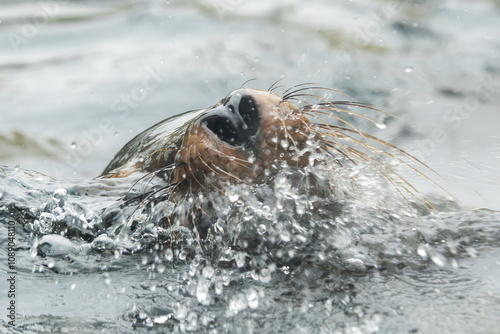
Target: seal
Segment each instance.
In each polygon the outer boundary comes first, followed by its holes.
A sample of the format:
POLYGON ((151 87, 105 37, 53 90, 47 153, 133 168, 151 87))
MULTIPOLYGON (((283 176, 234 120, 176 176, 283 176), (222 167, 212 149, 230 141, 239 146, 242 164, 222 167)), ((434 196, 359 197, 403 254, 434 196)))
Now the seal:
MULTIPOLYGON (((322 166, 334 172, 343 169, 348 165, 372 169, 397 188, 402 195, 419 195, 417 190, 394 170, 392 162, 402 163, 421 174, 413 165, 418 164, 428 167, 401 149, 374 136, 359 130, 355 125, 356 119, 370 122, 379 125, 377 121, 352 109, 360 108, 378 114, 383 112, 374 105, 349 101, 329 101, 328 95, 337 91, 305 84, 290 88, 280 95, 271 88, 267 91, 245 88, 233 91, 212 107, 185 113, 165 120, 140 133, 122 148, 104 170, 100 178, 135 178, 140 180, 148 176, 162 180, 163 186, 139 197, 141 203, 157 202, 159 193, 167 191, 168 195, 161 198, 177 203, 188 194, 200 191, 205 192, 215 189, 222 193, 224 185, 239 184, 258 184, 269 182, 281 166, 290 166, 301 172, 312 166, 322 166), (324 92, 324 96, 312 95, 311 90, 324 92)), ((356 183, 356 173, 348 176, 350 182, 356 183)), ((202 213, 207 211, 199 206, 202 213)))
POLYGON ((198 188, 206 183, 208 175, 213 179, 227 178, 236 182, 257 182, 262 178, 264 169, 278 158, 290 164, 304 167, 308 162, 308 154, 301 152, 306 149, 310 140, 321 140, 304 113, 295 105, 272 92, 249 89, 241 89, 232 92, 225 98, 209 109, 191 112, 162 121, 138 135, 119 152, 105 169, 102 178, 113 178, 126 177, 136 173, 169 171, 168 181, 175 184, 188 183, 191 187, 198 188), (186 121, 181 126, 175 127, 181 121, 186 121))

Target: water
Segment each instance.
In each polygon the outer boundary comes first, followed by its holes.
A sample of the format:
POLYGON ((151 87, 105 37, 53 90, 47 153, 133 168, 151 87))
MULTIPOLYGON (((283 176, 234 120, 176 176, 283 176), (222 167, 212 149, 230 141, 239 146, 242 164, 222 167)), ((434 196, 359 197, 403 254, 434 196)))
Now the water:
MULTIPOLYGON (((7 221, 16 222, 18 249, 16 254, 18 326, 24 333, 58 331, 85 332, 223 332, 426 333, 495 333, 500 317, 499 213, 500 194, 498 89, 500 78, 498 39, 500 6, 494 1, 425 1, 401 3, 360 1, 314 2, 215 1, 57 2, 13 1, 0 4, 0 62, 1 162, 0 181, 2 277, 7 277, 7 221), (103 222, 101 211, 112 206, 132 185, 94 179, 124 144, 143 129, 171 115, 211 105, 250 78, 258 78, 246 86, 265 89, 283 76, 285 86, 311 81, 341 91, 358 100, 379 105, 395 116, 377 120, 380 126, 362 128, 409 151, 440 174, 428 174, 461 203, 457 203, 426 180, 411 179, 425 195, 434 191, 439 213, 430 215, 409 208, 395 193, 368 176, 363 184, 366 192, 336 206, 333 193, 322 198, 307 197, 296 187, 287 188, 287 180, 293 184, 293 171, 272 187, 251 189, 229 188, 217 206, 231 208, 229 219, 219 221, 217 233, 207 241, 196 240, 188 230, 159 229, 147 212, 140 229, 124 234, 103 222), (312 201, 322 210, 312 210, 307 201, 312 201), (171 233, 183 237, 176 244, 171 233), (37 223, 23 225, 31 216, 37 223), (288 188, 287 198, 278 196, 288 188)), ((7 286, 2 278, 2 306, 7 302, 7 286)), ((3 331, 10 330, 2 315, 3 331)))

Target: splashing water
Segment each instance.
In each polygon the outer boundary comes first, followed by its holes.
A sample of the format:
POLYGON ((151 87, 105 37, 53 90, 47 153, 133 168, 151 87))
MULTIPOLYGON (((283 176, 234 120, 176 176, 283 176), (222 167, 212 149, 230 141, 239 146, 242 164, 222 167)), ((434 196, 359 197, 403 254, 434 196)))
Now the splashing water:
MULTIPOLYGON (((382 324, 391 324, 383 309, 360 305, 356 294, 371 288, 375 294, 383 294, 383 286, 394 277, 421 280, 426 275, 452 271, 446 280, 451 281, 460 261, 475 256, 483 247, 498 246, 500 214, 486 210, 461 213, 445 212, 457 210, 456 204, 444 200, 438 204, 439 214, 427 214, 422 204, 408 202, 386 185, 387 180, 359 166, 332 171, 329 167, 331 162, 299 170, 283 164, 269 181, 261 184, 228 184, 220 191, 192 193, 182 202, 156 201, 150 205, 124 206, 120 190, 129 189, 132 184, 118 185, 108 180, 96 180, 76 186, 52 181, 38 175, 35 189, 33 176, 24 171, 5 168, 6 175, 2 175, 3 200, 0 212, 3 221, 15 220, 20 246, 20 271, 30 276, 56 277, 57 286, 66 286, 68 292, 62 300, 83 294, 96 278, 101 284, 91 300, 101 300, 98 319, 121 312, 121 326, 156 328, 159 332, 222 331, 274 332, 278 330, 376 333, 382 324), (182 224, 183 217, 194 215, 199 204, 211 212, 208 233, 203 237, 198 229, 190 230, 182 224), (178 213, 173 224, 167 224, 161 219, 173 212, 178 213), (120 300, 120 308, 102 310, 114 300, 120 300), (269 314, 280 317, 280 323, 267 319, 269 314), (356 174, 356 187, 348 182, 356 174)), ((26 328, 39 328, 43 322, 50 328, 59 322, 41 317, 37 326, 24 321, 26 328)), ((90 306, 87 314, 93 314, 90 306)))

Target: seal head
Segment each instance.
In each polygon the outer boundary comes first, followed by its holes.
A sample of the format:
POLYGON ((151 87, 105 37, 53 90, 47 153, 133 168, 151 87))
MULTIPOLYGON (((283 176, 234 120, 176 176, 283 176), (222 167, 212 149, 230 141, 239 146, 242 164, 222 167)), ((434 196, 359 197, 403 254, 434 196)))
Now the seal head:
POLYGON ((272 92, 250 89, 239 89, 231 93, 211 108, 195 112, 161 122, 137 136, 120 151, 104 171, 102 177, 109 178, 124 177, 132 174, 163 171, 169 182, 177 184, 188 183, 191 189, 207 186, 207 180, 216 185, 219 181, 241 182, 259 182, 265 176, 264 169, 278 159, 297 166, 303 166, 308 163, 308 152, 301 153, 307 146, 307 141, 314 137, 309 120, 295 105, 272 92), (166 129, 173 122, 177 123, 188 115, 192 117, 183 124, 175 129, 166 129))

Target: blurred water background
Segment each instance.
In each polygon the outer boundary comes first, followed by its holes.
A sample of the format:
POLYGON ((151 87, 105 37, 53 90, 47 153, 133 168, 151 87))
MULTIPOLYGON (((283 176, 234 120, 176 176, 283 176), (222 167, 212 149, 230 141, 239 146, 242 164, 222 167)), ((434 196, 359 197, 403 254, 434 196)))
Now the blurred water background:
MULTIPOLYGON (((0 164, 39 172, 59 180, 88 180, 98 176, 117 151, 135 135, 158 121, 187 110, 209 107, 251 78, 246 87, 266 89, 279 79, 287 86, 310 82, 345 93, 355 100, 375 104, 397 117, 385 119, 387 128, 367 130, 413 154, 439 173, 432 177, 460 202, 463 208, 500 209, 500 4, 497 0, 410 0, 406 1, 364 0, 335 1, 265 0, 75 1, 43 0, 39 1, 3 0, 0 6, 0 164)), ((499 249, 495 245, 485 257, 464 259, 465 273, 431 274, 429 280, 415 276, 412 287, 422 283, 420 292, 407 291, 408 278, 374 276, 358 282, 356 306, 348 299, 337 301, 349 305, 344 324, 338 327, 324 323, 312 328, 349 333, 399 332, 420 333, 497 333, 500 316, 500 298, 497 278, 500 272, 499 249), (455 307, 455 299, 433 303, 436 290, 445 293, 448 285, 456 298, 463 288, 468 307, 455 307), (400 301, 393 309, 389 302, 376 308, 377 298, 400 301), (351 323, 353 313, 361 320, 351 323), (384 292, 381 286, 392 286, 384 292)), ((35 317, 31 328, 34 332, 68 327, 75 315, 94 317, 93 305, 97 303, 104 321, 91 323, 95 330, 128 331, 130 321, 124 316, 134 303, 128 291, 122 293, 119 282, 126 282, 129 274, 139 282, 134 265, 106 273, 116 284, 109 288, 95 269, 84 270, 76 289, 65 277, 44 276, 31 281, 27 277, 25 291, 34 291, 39 283, 39 294, 50 299, 22 297, 32 303, 23 312, 35 317), (49 318, 61 309, 49 306, 67 302, 68 295, 78 301, 73 304, 79 311, 67 310, 54 322, 49 318), (55 291, 54 280, 67 282, 61 293, 55 291)), ((332 314, 322 313, 307 317, 304 308, 316 313, 313 302, 281 310, 275 316, 291 323, 303 321, 315 325, 332 314)), ((236 328, 258 331, 254 322, 247 328, 243 317, 236 328)), ((92 331, 84 320, 76 320, 77 328, 92 331)), ((198 309, 198 326, 193 329, 203 332, 206 327, 200 326, 202 309, 198 309)), ((271 320, 260 314, 252 316, 261 324, 271 320)), ((140 296, 142 302, 155 300, 154 294, 140 296)), ((261 325, 271 333, 279 327, 261 325)), ((426 183, 422 183, 423 191, 434 191, 426 183)), ((26 277, 31 274, 31 264, 26 264, 26 277)), ((141 262, 139 257, 122 261, 141 262)), ((231 332, 231 327, 213 327, 231 332)), ((177 326, 174 330, 185 331, 187 327, 177 326)), ((176 314, 186 311, 180 305, 176 314)), ((491 223, 498 218, 484 218, 491 223)), ((342 315, 333 317, 342 322, 342 315)))

